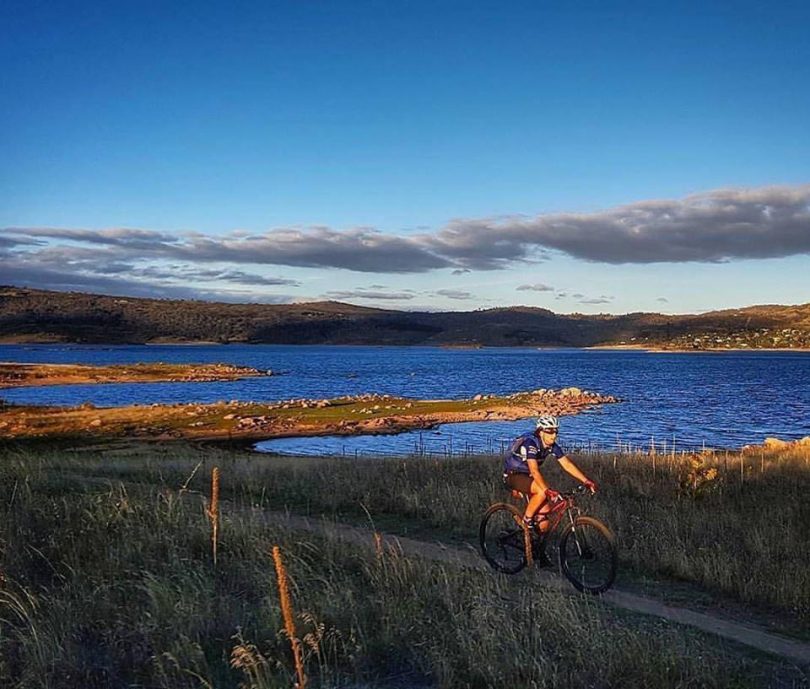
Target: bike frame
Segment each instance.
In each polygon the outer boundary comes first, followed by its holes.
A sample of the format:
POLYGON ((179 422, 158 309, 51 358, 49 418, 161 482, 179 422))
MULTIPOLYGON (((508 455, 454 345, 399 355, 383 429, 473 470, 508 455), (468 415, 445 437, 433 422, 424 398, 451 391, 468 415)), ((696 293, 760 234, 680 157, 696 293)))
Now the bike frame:
MULTIPOLYGON (((537 514, 544 517, 549 523, 549 528, 543 532, 536 530, 532 540, 545 540, 554 532, 558 531, 565 516, 567 516, 572 528, 576 529, 575 524, 576 520, 581 514, 581 510, 576 504, 575 493, 561 493, 558 501, 552 504, 550 509, 546 512, 537 514)), ((528 503, 530 498, 527 494, 522 494, 524 505, 528 503)), ((537 524, 537 515, 535 515, 535 521, 537 524)))

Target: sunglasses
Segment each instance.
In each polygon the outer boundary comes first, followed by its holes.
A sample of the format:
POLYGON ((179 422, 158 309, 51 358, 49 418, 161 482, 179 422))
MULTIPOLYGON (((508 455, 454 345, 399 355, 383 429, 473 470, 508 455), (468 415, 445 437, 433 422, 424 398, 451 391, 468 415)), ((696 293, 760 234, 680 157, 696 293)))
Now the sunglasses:
POLYGON ((541 429, 542 434, 543 433, 552 434, 557 434, 559 433, 558 429, 541 429))

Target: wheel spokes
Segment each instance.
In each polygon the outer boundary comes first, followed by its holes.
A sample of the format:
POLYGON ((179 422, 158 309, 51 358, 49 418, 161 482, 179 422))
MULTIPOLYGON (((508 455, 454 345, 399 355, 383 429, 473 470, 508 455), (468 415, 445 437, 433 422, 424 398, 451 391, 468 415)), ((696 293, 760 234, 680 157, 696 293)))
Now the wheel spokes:
POLYGON ((588 524, 578 524, 571 533, 565 544, 565 549, 562 555, 570 575, 576 579, 585 589, 594 590, 609 584, 612 580, 615 573, 614 549, 612 544, 598 529, 588 524))
POLYGON ((525 544, 523 528, 518 524, 514 513, 505 509, 496 511, 488 516, 482 540, 482 546, 486 557, 494 567, 507 572, 513 572, 525 565, 525 544))
POLYGON ((504 553, 505 557, 508 551, 515 552, 522 554, 524 550, 524 539, 522 530, 517 529, 513 529, 501 533, 497 538, 497 542, 500 550, 504 553))

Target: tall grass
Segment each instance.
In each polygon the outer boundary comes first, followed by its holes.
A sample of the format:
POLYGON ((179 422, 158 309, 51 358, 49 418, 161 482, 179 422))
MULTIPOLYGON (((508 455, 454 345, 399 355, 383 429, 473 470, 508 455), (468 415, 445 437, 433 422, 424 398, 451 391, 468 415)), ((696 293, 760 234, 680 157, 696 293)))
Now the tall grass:
MULTIPOLYGON (((750 604, 776 607, 796 617, 810 629, 810 529, 810 448, 795 448, 767 453, 650 456, 646 454, 584 454, 576 462, 602 487, 598 496, 582 503, 617 533, 623 566, 644 573, 686 581, 750 604)), ((269 507, 349 517, 368 512, 379 522, 405 532, 424 530, 475 542, 480 515, 490 502, 507 498, 500 479, 500 461, 495 457, 437 460, 300 461, 295 464, 269 461, 252 469, 235 489, 269 507)), ((573 486, 571 479, 550 461, 543 470, 554 486, 573 486)))
MULTIPOLYGON (((228 510, 228 502, 220 502, 221 531, 217 567, 212 564, 204 496, 178 490, 200 457, 198 451, 166 456, 162 466, 141 457, 140 473, 130 459, 108 460, 107 470, 127 473, 128 484, 111 479, 107 485, 76 479, 83 472, 100 474, 97 458, 5 453, 0 464, 0 528, 3 583, 0 592, 0 686, 77 689, 112 687, 291 687, 296 676, 270 557, 273 546, 281 547, 310 686, 490 687, 727 686, 766 686, 772 676, 769 664, 741 659, 736 650, 651 620, 624 616, 589 599, 565 596, 534 584, 531 575, 518 579, 407 558, 387 544, 352 547, 326 537, 304 536, 268 524, 258 512, 228 510)), ((231 497, 254 498, 263 494, 255 480, 266 468, 243 466, 243 459, 215 453, 209 460, 224 469, 223 499, 243 467, 242 484, 231 497)), ((317 462, 290 472, 312 492, 317 462)), ((267 484, 263 499, 268 505, 277 499, 267 484)), ((201 491, 206 474, 199 472, 201 491)))
MULTIPOLYGON (((797 445, 781 450, 693 455, 633 453, 614 454, 584 453, 576 461, 602 487, 598 496, 586 505, 589 510, 609 524, 618 537, 623 570, 684 581, 743 602, 777 609, 810 628, 810 507, 810 447, 797 445)), ((182 485, 197 462, 227 466, 229 481, 224 497, 245 504, 367 522, 370 515, 377 527, 408 535, 425 535, 474 542, 481 513, 491 501, 507 499, 500 480, 500 460, 496 457, 380 459, 258 457, 245 453, 187 448, 183 450, 151 451, 146 459, 141 451, 130 458, 99 455, 96 459, 74 460, 75 471, 126 479, 182 485)), ((553 486, 568 487, 573 482, 551 461, 543 469, 553 486)))

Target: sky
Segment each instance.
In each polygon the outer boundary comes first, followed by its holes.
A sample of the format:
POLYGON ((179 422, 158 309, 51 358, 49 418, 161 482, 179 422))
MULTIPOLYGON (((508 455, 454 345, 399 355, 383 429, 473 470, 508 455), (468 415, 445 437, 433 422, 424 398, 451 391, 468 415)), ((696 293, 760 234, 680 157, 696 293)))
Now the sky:
POLYGON ((547 308, 559 313, 696 312, 758 304, 810 303, 810 3, 756 3, 384 1, 276 2, 90 2, 0 2, 0 284, 133 296, 272 303, 335 300, 373 307, 414 310, 469 310, 519 305, 547 308))

